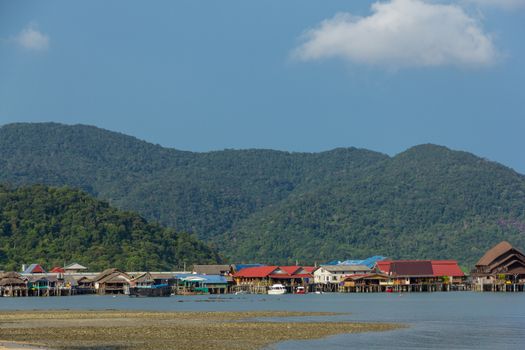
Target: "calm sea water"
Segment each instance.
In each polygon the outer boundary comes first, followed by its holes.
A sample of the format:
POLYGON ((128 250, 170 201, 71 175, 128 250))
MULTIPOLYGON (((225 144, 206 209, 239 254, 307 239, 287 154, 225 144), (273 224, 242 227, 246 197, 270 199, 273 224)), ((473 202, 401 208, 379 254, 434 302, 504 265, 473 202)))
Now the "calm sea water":
POLYGON ((374 294, 322 294, 271 296, 252 295, 234 296, 230 295, 218 296, 179 296, 167 298, 141 298, 94 296, 80 296, 52 298, 0 298, 0 310, 44 310, 48 309, 95 310, 105 309, 165 311, 255 311, 259 310, 314 311, 327 311, 351 313, 335 317, 313 317, 307 319, 325 321, 344 320, 378 322, 399 322, 407 324, 410 328, 388 332, 339 335, 314 341, 291 341, 273 345, 271 349, 287 350, 298 349, 425 349, 525 349, 525 293, 488 293, 452 292, 450 293, 374 294))

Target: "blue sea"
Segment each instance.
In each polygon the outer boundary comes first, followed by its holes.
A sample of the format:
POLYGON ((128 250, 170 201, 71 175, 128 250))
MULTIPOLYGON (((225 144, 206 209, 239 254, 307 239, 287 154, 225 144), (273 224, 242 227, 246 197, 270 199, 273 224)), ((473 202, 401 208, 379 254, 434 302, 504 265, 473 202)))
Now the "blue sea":
POLYGON ((0 298, 0 310, 100 310, 104 309, 123 310, 168 311, 323 311, 345 313, 334 317, 311 317, 293 319, 298 321, 311 320, 327 322, 339 320, 377 322, 393 322, 406 324, 409 328, 387 332, 339 335, 312 341, 290 341, 272 345, 270 349, 288 350, 297 349, 451 349, 525 349, 525 293, 496 293, 451 292, 447 293, 363 294, 340 294, 336 293, 274 296, 262 295, 174 296, 167 298, 138 298, 102 296, 91 296, 12 298, 0 298))

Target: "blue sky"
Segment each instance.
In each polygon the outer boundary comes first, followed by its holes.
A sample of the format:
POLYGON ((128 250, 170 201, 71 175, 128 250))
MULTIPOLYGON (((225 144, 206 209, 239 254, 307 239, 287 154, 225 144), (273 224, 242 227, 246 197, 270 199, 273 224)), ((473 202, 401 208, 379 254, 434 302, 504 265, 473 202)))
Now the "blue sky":
POLYGON ((339 147, 362 147, 393 155, 417 144, 431 142, 471 152, 525 172, 525 0, 467 0, 309 1, 109 1, 0 1, 0 123, 48 121, 89 124, 128 134, 165 146, 194 151, 217 150, 227 148, 268 148, 293 151, 321 151, 339 147))

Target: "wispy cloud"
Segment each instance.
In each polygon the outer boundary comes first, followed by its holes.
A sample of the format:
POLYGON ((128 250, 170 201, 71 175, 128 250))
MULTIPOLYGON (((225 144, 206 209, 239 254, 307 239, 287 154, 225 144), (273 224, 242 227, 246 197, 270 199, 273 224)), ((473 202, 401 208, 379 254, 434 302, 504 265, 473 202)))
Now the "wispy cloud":
POLYGON ((507 10, 513 10, 519 8, 525 8, 525 0, 463 0, 468 3, 472 3, 483 7, 488 7, 501 8, 507 10))
POLYGON ((30 24, 25 28, 17 35, 13 39, 15 43, 24 48, 28 50, 39 51, 43 51, 48 49, 50 40, 48 36, 39 31, 37 26, 34 24, 30 24))
POLYGON ((309 61, 332 58, 340 58, 349 62, 393 68, 414 67, 428 67, 450 65, 473 66, 485 66, 493 64, 498 59, 498 53, 489 35, 484 32, 478 20, 470 16, 458 5, 428 2, 421 0, 393 0, 386 2, 377 2, 372 4, 370 17, 356 17, 349 13, 340 13, 322 22, 317 27, 304 32, 302 44, 294 50, 293 56, 299 60, 309 61))

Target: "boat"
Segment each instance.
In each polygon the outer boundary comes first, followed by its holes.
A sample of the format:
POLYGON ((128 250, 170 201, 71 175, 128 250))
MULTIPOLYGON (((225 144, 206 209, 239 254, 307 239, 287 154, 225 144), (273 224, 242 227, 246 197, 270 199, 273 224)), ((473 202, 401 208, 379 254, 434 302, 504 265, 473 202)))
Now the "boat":
POLYGON ((269 288, 267 292, 270 295, 281 295, 286 293, 286 288, 281 284, 275 284, 270 287, 269 288))
POLYGON ((303 286, 299 286, 296 288, 296 292, 294 293, 299 294, 306 294, 306 288, 303 286))
POLYGON ((127 294, 131 297, 167 297, 171 296, 171 287, 167 284, 157 284, 159 285, 142 286, 130 287, 127 294))

